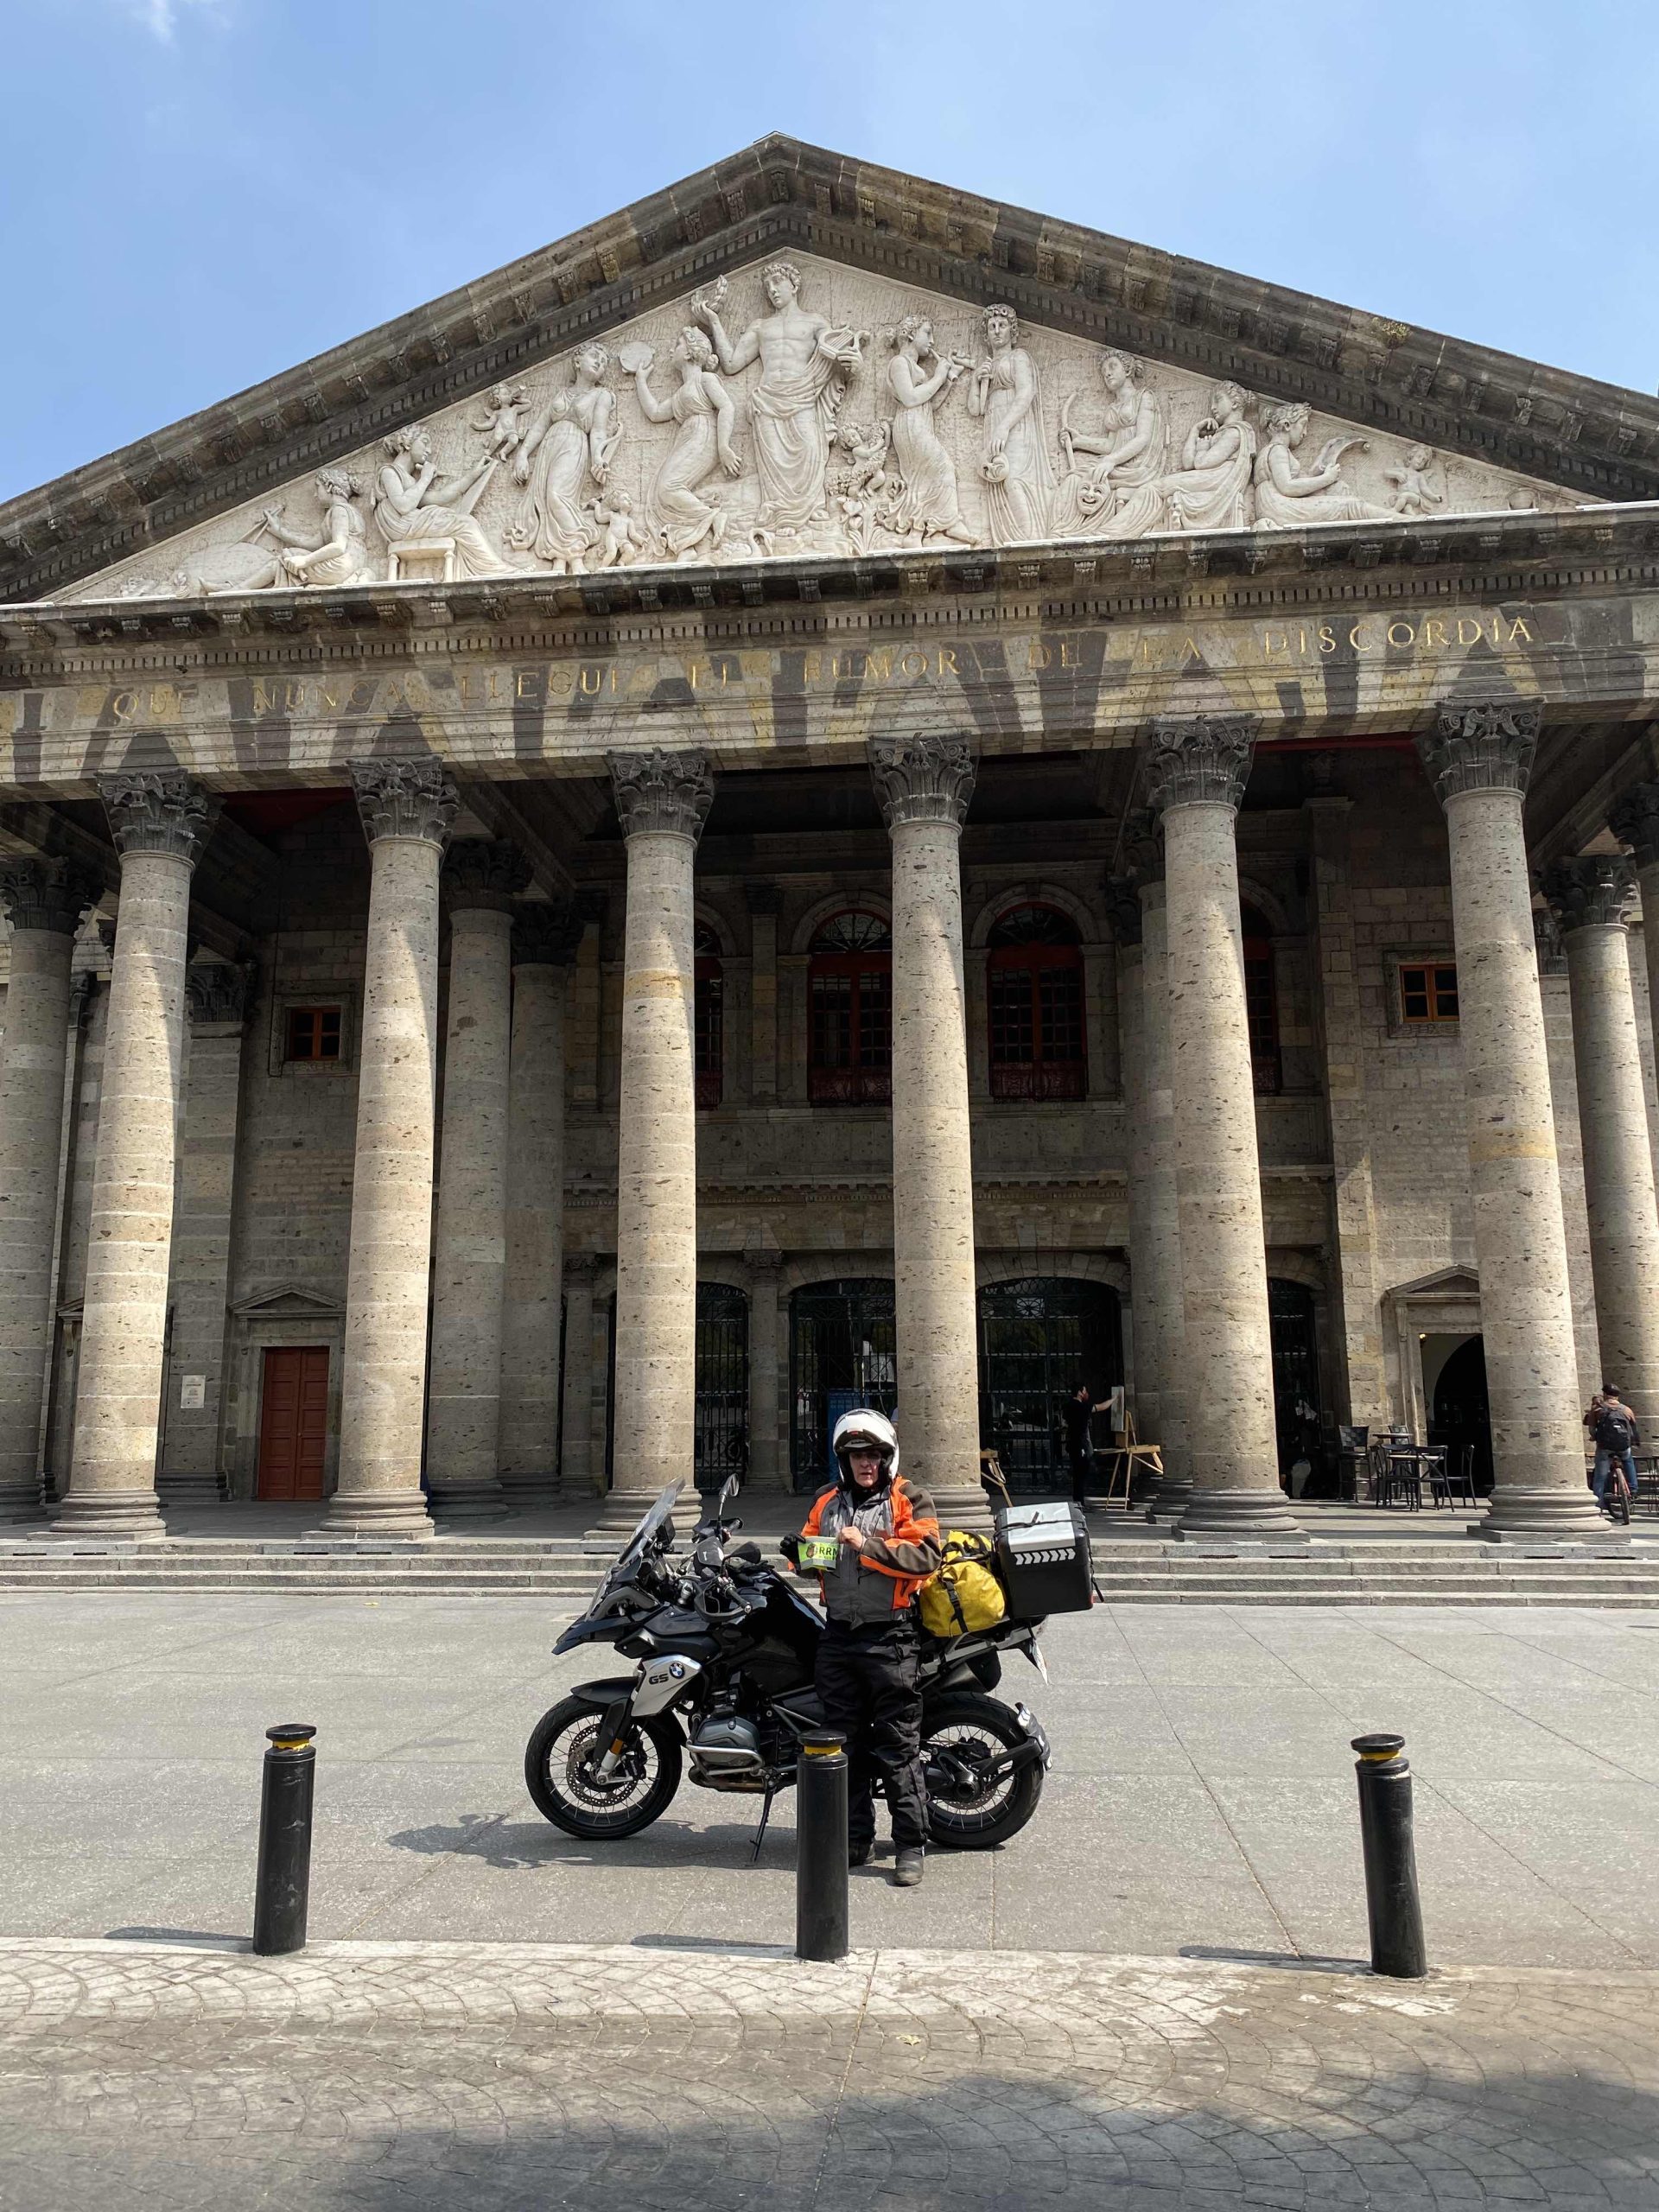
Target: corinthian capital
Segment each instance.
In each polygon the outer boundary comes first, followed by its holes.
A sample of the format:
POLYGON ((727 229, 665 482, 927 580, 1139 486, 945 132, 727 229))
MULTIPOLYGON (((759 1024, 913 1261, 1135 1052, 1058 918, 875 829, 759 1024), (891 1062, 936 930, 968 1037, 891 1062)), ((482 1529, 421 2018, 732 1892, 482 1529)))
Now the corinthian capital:
POLYGON ((1236 810, 1242 801, 1251 764, 1257 718, 1243 715, 1157 720, 1150 727, 1147 756, 1147 793, 1150 808, 1160 818, 1172 807, 1193 804, 1221 804, 1236 810))
POLYGON ((616 806, 625 841, 642 833, 673 835, 697 842, 712 800, 714 782, 707 754, 699 750, 671 751, 655 748, 645 752, 607 754, 616 806))
POLYGON ((416 840, 444 846, 460 801, 454 785, 439 761, 429 759, 367 759, 347 764, 365 837, 372 846, 382 837, 416 840))
POLYGON ((1143 910, 1136 883, 1131 876, 1108 876, 1103 886, 1108 919, 1115 939, 1120 948, 1138 946, 1142 943, 1143 910))
POLYGON ((568 966, 574 959, 583 925, 582 919, 569 903, 529 903, 514 908, 511 958, 514 966, 568 966))
POLYGON ((194 779, 179 771, 124 771, 97 777, 96 782, 116 846, 124 858, 132 853, 162 853, 180 859, 194 868, 219 813, 220 800, 194 779))
POLYGON ((1647 782, 1636 785, 1619 797, 1609 812, 1609 825, 1614 836, 1632 849, 1637 867, 1642 868, 1659 860, 1659 783, 1647 782))
POLYGON ((1135 885, 1154 884, 1162 881, 1165 874, 1165 851, 1161 817, 1148 807, 1132 810, 1125 820, 1120 842, 1120 854, 1127 872, 1135 885))
POLYGON ((24 858, 9 861, 0 867, 0 897, 14 930, 48 931, 73 936, 86 911, 98 903, 105 889, 101 878, 79 862, 24 858))
POLYGON ((1443 804, 1452 796, 1481 790, 1510 790, 1524 793, 1530 778, 1541 718, 1539 702, 1507 700, 1456 704, 1440 709, 1433 731, 1419 733, 1416 741, 1420 755, 1443 804))
POLYGON ((204 967, 190 966, 186 974, 187 1002, 191 1020, 197 1024, 243 1022, 255 975, 254 963, 218 963, 204 967))
POLYGON ((949 734, 920 734, 872 740, 869 746, 870 766, 883 817, 889 830, 905 823, 925 822, 943 823, 959 829, 964 821, 975 785, 976 772, 971 748, 965 738, 949 734))
POLYGON ((456 841, 448 850, 442 869, 442 889, 451 911, 477 909, 504 912, 512 911, 515 896, 528 887, 531 872, 528 863, 509 840, 468 838, 456 841))
POLYGON ((1587 927, 1623 926, 1636 892, 1634 864, 1622 854, 1563 858, 1544 872, 1541 887, 1554 918, 1563 935, 1587 927))

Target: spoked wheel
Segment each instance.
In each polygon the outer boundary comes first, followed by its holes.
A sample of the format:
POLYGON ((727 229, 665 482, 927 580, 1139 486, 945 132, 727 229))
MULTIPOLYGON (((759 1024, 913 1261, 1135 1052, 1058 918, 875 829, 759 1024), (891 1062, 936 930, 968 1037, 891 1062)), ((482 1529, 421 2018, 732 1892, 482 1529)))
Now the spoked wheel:
POLYGON ((682 1776, 681 1741, 673 1722, 659 1717, 629 1721, 622 1758, 609 1777, 599 1776, 595 1764, 607 1748, 602 1713, 573 1697, 555 1707, 538 1722, 527 1744, 524 1772, 529 1793, 542 1815, 569 1834, 589 1840, 616 1840, 638 1833, 659 1816, 675 1795, 682 1776))
POLYGON ((1020 1831, 1032 1818, 1042 1792, 1044 1769, 1039 1759, 999 1777, 985 1771, 1004 1755, 1028 1741, 1013 1713, 994 1700, 969 1694, 941 1699, 925 1715, 922 1737, 931 1838, 941 1847, 970 1850, 990 1849, 1020 1831))

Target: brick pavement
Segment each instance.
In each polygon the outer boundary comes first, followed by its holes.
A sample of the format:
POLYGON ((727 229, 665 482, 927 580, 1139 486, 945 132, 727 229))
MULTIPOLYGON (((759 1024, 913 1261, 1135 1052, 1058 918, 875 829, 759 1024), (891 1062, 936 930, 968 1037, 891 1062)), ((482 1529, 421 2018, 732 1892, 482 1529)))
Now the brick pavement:
POLYGON ((411 2212, 613 2207, 630 2212, 1172 2212, 1244 2205, 1276 2212, 1369 2207, 1654 2208, 1659 2195, 1659 1974, 1466 1969, 1408 1986, 1310 1965, 886 1950, 814 1968, 754 1948, 330 1943, 289 1961, 258 1961, 234 1949, 48 1941, 0 1942, 0 2204, 9 2212, 188 2212, 232 2204, 271 2212, 411 2212))

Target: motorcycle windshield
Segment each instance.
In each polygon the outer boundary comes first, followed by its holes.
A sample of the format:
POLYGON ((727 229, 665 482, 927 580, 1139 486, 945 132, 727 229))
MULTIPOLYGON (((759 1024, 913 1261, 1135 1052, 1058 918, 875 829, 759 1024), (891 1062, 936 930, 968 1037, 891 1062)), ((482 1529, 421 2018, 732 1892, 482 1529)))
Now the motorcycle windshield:
POLYGON ((641 1518, 601 1585, 601 1593, 629 1578, 641 1554, 670 1519, 684 1484, 677 1481, 666 1488, 649 1511, 641 1518))

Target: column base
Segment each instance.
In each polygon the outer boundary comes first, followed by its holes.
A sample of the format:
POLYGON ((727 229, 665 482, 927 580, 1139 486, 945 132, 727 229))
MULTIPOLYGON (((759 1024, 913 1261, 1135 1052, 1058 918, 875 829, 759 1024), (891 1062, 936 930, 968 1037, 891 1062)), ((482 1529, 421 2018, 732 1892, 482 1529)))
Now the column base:
POLYGON ((1001 1503, 1000 1497, 994 1502, 977 1483, 972 1488, 960 1487, 931 1491, 942 1535, 954 1527, 972 1534, 988 1535, 992 1531, 994 1510, 1001 1503))
POLYGON ((330 1537, 401 1538, 419 1541, 429 1540, 435 1534, 423 1493, 336 1493, 329 1500, 321 1532, 330 1537))
POLYGON ((0 1484, 0 1523, 10 1524, 38 1522, 47 1517, 41 1482, 37 1478, 30 1482, 0 1484))
POLYGON ((1486 1517, 1470 1532, 1483 1541, 1496 1541, 1592 1542, 1626 1537, 1631 1531, 1607 1522, 1599 1511, 1591 1491, 1564 1484, 1529 1487, 1498 1485, 1491 1495, 1486 1517))
POLYGON ((1165 1477, 1159 1478, 1156 1491, 1147 1502, 1147 1518, 1166 1523, 1175 1523, 1192 1503, 1194 1497, 1194 1485, 1191 1478, 1177 1478, 1165 1477))
POLYGON ((73 1489, 60 1501, 47 1535, 53 1536, 87 1536, 160 1540, 167 1534, 155 1489, 77 1492, 73 1489))
POLYGON ((559 1484, 556 1471, 533 1473, 514 1472, 499 1476, 499 1486, 508 1506, 514 1510, 533 1510, 552 1506, 558 1501, 559 1484))
POLYGON ((498 1479, 473 1482, 454 1481, 432 1484, 428 1501, 431 1513, 446 1522, 499 1521, 509 1517, 511 1507, 498 1479))
MULTIPOLYGON (((639 1522, 656 1503, 660 1492, 628 1492, 612 1489, 596 1502, 597 1510, 593 1525, 585 1531, 586 1535, 619 1541, 631 1534, 639 1522)), ((705 1509, 704 1497, 693 1485, 687 1484, 676 1503, 673 1516, 678 1528, 683 1531, 696 1524, 705 1509)))
POLYGON ((1177 1541, 1195 1540, 1237 1541, 1307 1542, 1308 1536, 1294 1516, 1285 1494, 1276 1488, 1213 1491, 1196 1485, 1173 1531, 1177 1541))

